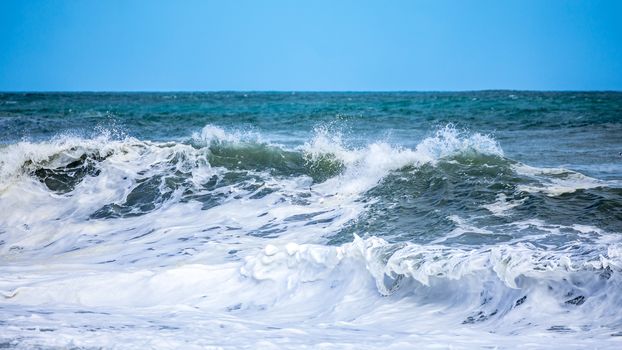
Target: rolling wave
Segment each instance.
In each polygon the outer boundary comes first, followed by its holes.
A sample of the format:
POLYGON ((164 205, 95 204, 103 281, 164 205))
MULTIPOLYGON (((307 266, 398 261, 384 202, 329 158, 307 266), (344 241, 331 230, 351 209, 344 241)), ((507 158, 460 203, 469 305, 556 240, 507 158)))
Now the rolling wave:
MULTIPOLYGON (((1 272, 0 303, 7 310, 23 304, 53 311, 39 315, 41 324, 54 323, 54 315, 62 315, 77 333, 74 346, 90 346, 85 325, 100 324, 90 330, 104 347, 113 326, 115 337, 164 338, 166 330, 188 327, 187 321, 202 313, 217 321, 197 325, 197 330, 220 337, 224 328, 257 343, 257 333, 271 329, 278 338, 297 334, 301 343, 329 341, 346 332, 364 331, 372 348, 383 337, 411 343, 413 334, 427 334, 434 339, 434 329, 454 325, 453 335, 467 342, 473 329, 486 329, 491 344, 503 345, 503 335, 580 334, 593 338, 619 336, 622 320, 616 311, 622 304, 620 289, 621 256, 622 189, 619 182, 595 179, 568 169, 535 168, 508 158, 492 136, 461 131, 451 126, 442 127, 410 149, 379 141, 359 147, 348 146, 341 136, 318 127, 313 138, 299 147, 288 147, 262 140, 261 135, 232 133, 208 124, 201 132, 181 141, 155 142, 129 137, 115 138, 105 133, 91 139, 65 135, 41 142, 21 142, 2 147, 0 157, 0 261, 11 266, 1 272), (154 326, 152 313, 166 316, 154 326), (123 324, 145 324, 137 329, 124 329, 123 324)), ((50 346, 66 346, 29 329, 6 330, 5 337, 48 342, 50 346)), ((17 308, 9 321, 17 325, 26 322, 17 308)))

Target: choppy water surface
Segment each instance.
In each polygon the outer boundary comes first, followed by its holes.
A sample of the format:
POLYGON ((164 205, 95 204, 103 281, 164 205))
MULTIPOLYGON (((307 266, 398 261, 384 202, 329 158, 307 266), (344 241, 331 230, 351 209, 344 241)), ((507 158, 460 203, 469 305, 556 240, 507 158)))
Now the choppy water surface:
POLYGON ((493 91, 468 93, 262 93, 0 94, 0 347, 17 348, 338 348, 511 348, 519 345, 536 348, 618 348, 622 347, 622 93, 541 93, 493 91))

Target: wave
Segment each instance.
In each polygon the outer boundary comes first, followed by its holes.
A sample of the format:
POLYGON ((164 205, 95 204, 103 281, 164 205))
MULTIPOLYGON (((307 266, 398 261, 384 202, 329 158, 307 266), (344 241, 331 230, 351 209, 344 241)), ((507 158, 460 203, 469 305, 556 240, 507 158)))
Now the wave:
MULTIPOLYGON (((407 312, 428 313, 446 324, 461 325, 476 325, 495 333, 532 334, 540 332, 608 332, 612 334, 622 325, 622 319, 617 311, 622 302, 622 297, 618 291, 622 269, 622 247, 618 244, 608 247, 605 254, 594 252, 574 255, 537 249, 528 245, 503 245, 472 250, 410 244, 395 245, 375 237, 364 239, 355 236, 354 241, 340 246, 301 244, 268 245, 257 254, 246 257, 243 261, 209 265, 195 264, 159 269, 101 271, 96 274, 76 270, 74 275, 42 279, 23 285, 14 281, 13 287, 2 291, 3 299, 27 305, 45 305, 50 303, 94 307, 137 308, 166 308, 181 304, 194 306, 197 312, 223 314, 258 322, 262 319, 278 319, 287 323, 303 322, 311 327, 335 318, 358 320, 372 327, 380 322, 390 322, 393 332, 421 332, 420 326, 427 330, 427 318, 411 319, 409 323, 393 324, 407 312), (287 313, 287 309, 296 309, 297 313, 287 313), (145 290, 158 292, 145 295, 145 290)), ((49 275, 54 276, 56 269, 68 267, 51 265, 49 275)))
MULTIPOLYGON (((51 169, 67 166, 77 166, 73 163, 88 157, 101 162, 111 155, 135 154, 139 156, 152 153, 163 158, 152 161, 164 160, 171 157, 172 152, 181 155, 205 156, 210 166, 230 169, 263 170, 272 170, 281 175, 308 175, 314 171, 326 178, 332 177, 349 168, 377 168, 380 172, 429 163, 434 164, 440 159, 457 154, 491 154, 502 156, 503 152, 492 138, 478 134, 463 137, 458 130, 450 126, 438 130, 434 136, 425 139, 413 150, 397 147, 381 142, 373 143, 364 148, 350 149, 345 147, 340 137, 328 135, 328 130, 317 128, 315 137, 311 141, 296 149, 289 149, 262 141, 259 135, 236 133, 227 133, 222 129, 208 124, 200 134, 196 134, 187 142, 159 142, 142 141, 129 137, 115 140, 106 132, 94 138, 88 139, 71 136, 58 136, 51 140, 38 143, 22 142, 5 147, 0 161, 2 171, 0 178, 4 184, 22 170, 51 169)), ((133 160, 127 157, 128 162, 133 160)))
POLYGON ((442 128, 432 137, 425 139, 413 150, 396 147, 380 142, 358 149, 347 149, 340 139, 330 136, 320 128, 313 140, 296 149, 289 149, 262 141, 258 136, 236 133, 230 134, 219 128, 209 125, 188 142, 159 142, 142 141, 134 138, 112 139, 108 133, 89 139, 70 136, 59 136, 51 140, 37 143, 21 142, 4 147, 0 160, 0 184, 4 190, 20 176, 27 175, 36 177, 52 191, 63 193, 71 192, 86 176, 97 176, 104 165, 127 171, 131 168, 134 177, 149 172, 195 173, 202 169, 222 168, 226 171, 242 170, 256 172, 266 172, 274 176, 310 176, 316 184, 340 176, 342 187, 346 181, 357 179, 359 183, 352 186, 358 194, 376 183, 392 170, 436 162, 451 155, 473 153, 503 155, 495 140, 478 134, 468 137, 460 138, 457 130, 451 127, 442 128))
MULTIPOLYGON (((100 204, 90 212, 93 219, 142 215, 172 202, 200 201, 205 210, 237 198, 257 199, 276 192, 302 204, 313 198, 336 205, 362 200, 370 210, 366 222, 368 226, 376 221, 393 229, 387 207, 408 209, 416 206, 415 217, 436 217, 433 223, 441 230, 453 229, 445 211, 434 214, 439 206, 452 210, 476 212, 484 208, 494 215, 501 217, 535 205, 545 214, 549 203, 540 194, 552 197, 583 191, 596 189, 603 202, 596 210, 604 214, 622 215, 608 197, 618 197, 619 183, 594 179, 566 169, 533 168, 504 157, 503 151, 492 137, 476 133, 468 134, 449 125, 440 129, 411 149, 380 142, 373 142, 363 147, 347 147, 339 134, 329 132, 327 128, 318 128, 310 141, 298 147, 289 148, 261 140, 261 135, 240 132, 228 133, 217 127, 209 125, 185 142, 150 142, 128 137, 113 139, 108 132, 89 139, 64 135, 40 143, 22 142, 5 147, 0 155, 0 192, 33 180, 57 195, 88 196, 87 202, 100 204), (288 181, 298 183, 286 189, 282 184, 288 181)), ((363 228, 355 225, 341 236, 347 237, 363 228)), ((585 202, 595 199, 581 197, 585 192, 579 192, 575 196, 585 202)))
MULTIPOLYGON (((527 300, 545 297, 553 299, 560 307, 560 318, 569 307, 588 303, 586 312, 603 312, 608 314, 609 320, 599 319, 612 326, 622 326, 622 319, 616 312, 607 312, 607 306, 620 305, 622 297, 613 291, 619 284, 619 275, 622 270, 622 247, 618 244, 573 254, 569 252, 553 252, 535 248, 527 244, 501 245, 473 250, 466 250, 437 245, 391 244, 377 237, 362 239, 355 235, 354 241, 337 247, 290 244, 280 247, 269 245, 259 255, 247 258, 240 274, 258 281, 274 281, 281 289, 293 291, 299 288, 306 288, 305 284, 317 281, 329 282, 336 277, 330 275, 352 261, 373 278, 378 294, 385 296, 397 295, 401 298, 413 298, 419 303, 432 303, 449 304, 452 310, 471 309, 491 303, 494 297, 496 305, 486 305, 486 309, 494 306, 500 317, 527 300), (518 295, 519 299, 509 301, 504 300, 518 295), (508 309, 502 310, 498 307, 503 306, 508 309), (454 304, 460 299, 461 305, 454 304)), ((531 302, 527 303, 537 307, 537 301, 531 302)))
MULTIPOLYGON (((355 148, 341 135, 320 126, 309 141, 294 148, 272 143, 253 133, 228 132, 210 124, 184 141, 156 142, 104 134, 90 138, 63 135, 41 142, 19 142, 0 149, 0 213, 0 261, 9 267, 1 272, 0 301, 12 324, 26 324, 15 329, 26 333, 31 326, 22 316, 26 306, 45 311, 38 320, 54 324, 58 314, 78 332, 85 329, 102 336, 114 325, 115 337, 130 334, 148 338, 190 327, 217 338, 216 345, 234 330, 249 343, 267 332, 308 344, 339 338, 339 334, 367 334, 366 342, 381 342, 384 337, 413 344, 412 335, 431 336, 442 328, 469 344, 474 329, 482 330, 488 344, 503 345, 507 335, 564 334, 570 346, 580 339, 613 339, 622 325, 619 314, 622 265, 620 183, 594 179, 568 169, 534 168, 508 158, 492 136, 458 130, 451 126, 440 128, 410 149, 378 140, 355 148), (213 323, 196 325, 187 323, 207 314, 213 323), (125 332, 124 325, 145 324, 125 332)), ((7 329, 5 337, 25 338, 7 329)))

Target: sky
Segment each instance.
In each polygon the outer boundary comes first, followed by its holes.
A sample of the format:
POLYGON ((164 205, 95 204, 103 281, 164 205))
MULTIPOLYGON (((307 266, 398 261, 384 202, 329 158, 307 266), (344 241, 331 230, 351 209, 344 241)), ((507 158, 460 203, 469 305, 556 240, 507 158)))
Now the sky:
POLYGON ((360 0, 256 1, 134 0, 72 1, 1 0, 0 5, 0 91, 211 91, 215 90, 326 91, 380 91, 403 90, 427 91, 499 89, 537 90, 622 90, 622 1, 589 0, 487 0, 372 1, 360 0))

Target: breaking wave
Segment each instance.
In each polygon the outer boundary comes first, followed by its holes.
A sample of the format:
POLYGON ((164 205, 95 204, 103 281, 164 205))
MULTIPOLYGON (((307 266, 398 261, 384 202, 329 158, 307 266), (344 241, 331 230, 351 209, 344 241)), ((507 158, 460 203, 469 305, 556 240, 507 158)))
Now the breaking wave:
MULTIPOLYGON (((39 315, 41 324, 54 323, 54 315, 62 315, 76 333, 72 345, 44 336, 43 327, 6 329, 2 336, 22 346, 45 343, 51 346, 92 346, 91 337, 96 335, 98 346, 118 345, 118 339, 140 337, 164 341, 166 330, 186 327, 199 312, 213 317, 196 328, 233 347, 236 339, 222 340, 223 332, 234 332, 257 346, 278 346, 278 342, 261 344, 255 333, 270 330, 275 337, 289 337, 303 344, 329 342, 342 333, 364 330, 370 347, 377 346, 385 336, 395 343, 413 341, 412 334, 426 334, 434 340, 434 329, 449 327, 456 338, 468 342, 474 328, 487 330, 492 344, 504 345, 504 335, 581 334, 591 340, 620 335, 622 296, 620 291, 622 192, 619 182, 598 180, 568 169, 535 168, 507 158, 494 137, 443 126, 411 149, 379 141, 352 148, 340 135, 318 127, 313 138, 297 148, 264 141, 259 134, 230 132, 208 124, 202 131, 183 141, 155 142, 128 137, 115 138, 105 134, 90 139, 65 135, 41 142, 21 142, 0 148, 0 261, 11 266, 1 272, 1 307, 16 310, 9 322, 26 325, 17 305, 39 306, 51 312, 39 315), (149 315, 165 315, 157 325, 149 315), (143 326, 124 329, 126 323, 143 326)), ((173 347, 188 341, 179 335, 173 347)), ((562 343, 574 344, 570 335, 562 343)))

